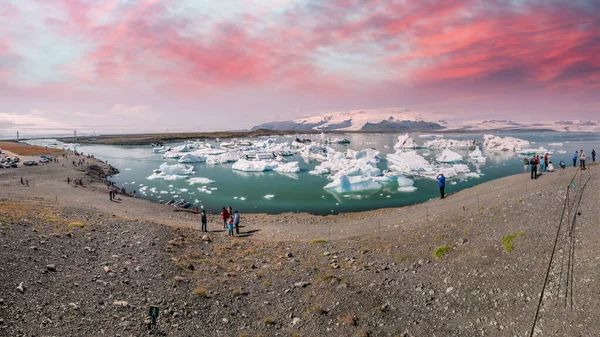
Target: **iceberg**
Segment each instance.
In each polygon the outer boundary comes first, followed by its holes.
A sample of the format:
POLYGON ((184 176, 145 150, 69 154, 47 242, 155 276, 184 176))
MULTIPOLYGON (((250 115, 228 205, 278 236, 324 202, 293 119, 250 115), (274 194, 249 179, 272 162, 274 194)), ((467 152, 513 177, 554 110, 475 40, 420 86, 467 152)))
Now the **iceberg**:
POLYGON ((272 194, 267 194, 269 195, 264 195, 266 196, 262 197, 268 200, 270 200, 274 198, 276 196, 272 194))
POLYGON ((422 170, 431 166, 429 162, 424 158, 416 153, 415 151, 402 152, 400 151, 395 153, 387 155, 388 167, 390 170, 394 171, 408 174, 422 170))
POLYGON ((556 143, 550 143, 547 145, 554 146, 562 146, 565 144, 558 142, 554 142, 556 143))
POLYGON ((150 176, 146 178, 150 180, 158 179, 169 180, 173 180, 184 179, 188 175, 194 174, 193 167, 190 165, 179 164, 171 165, 166 164, 168 163, 164 163, 150 176))
POLYGON ((189 185, 200 184, 209 184, 214 183, 214 181, 210 179, 201 177, 196 177, 188 179, 189 185))
POLYGON ((395 149, 413 149, 418 147, 414 140, 408 134, 398 136, 398 141, 394 146, 395 149))
POLYGON ((529 154, 543 154, 547 153, 552 154, 552 152, 542 147, 538 147, 540 148, 527 148, 519 150, 519 154, 524 154, 522 155, 529 154))
POLYGON ((446 148, 442 152, 436 159, 438 162, 445 163, 449 163, 453 162, 460 161, 464 158, 459 154, 451 150, 446 148))
POLYGON ((417 188, 413 186, 403 186, 398 188, 398 191, 403 192, 412 192, 416 190, 417 188))
POLYGON ((234 163, 231 169, 246 172, 257 172, 268 171, 272 170, 278 166, 278 162, 260 161, 249 161, 245 159, 241 159, 234 163))
POLYGON ((207 158, 207 156, 202 155, 198 155, 191 153, 187 153, 183 155, 182 155, 178 161, 180 163, 192 163, 205 162, 207 158))
POLYGON ((484 146, 486 150, 491 151, 515 151, 519 150, 524 146, 530 145, 529 141, 524 140, 512 137, 504 137, 504 138, 492 135, 486 134, 484 137, 484 146))
POLYGON ((481 163, 485 163, 487 157, 484 157, 483 154, 479 148, 480 147, 476 147, 475 150, 470 153, 469 153, 468 157, 469 155, 470 160, 481 163))
POLYGON ((428 141, 424 144, 424 147, 429 148, 445 149, 449 148, 460 149, 468 149, 477 146, 477 140, 461 140, 445 139, 441 138, 437 139, 428 141))
POLYGON ((282 173, 296 173, 300 172, 299 162, 298 161, 286 163, 280 164, 272 170, 282 173))
POLYGON ((368 177, 358 176, 352 176, 340 175, 334 179, 331 183, 327 184, 324 188, 326 189, 330 189, 336 192, 340 193, 357 191, 370 190, 378 190, 383 186, 379 183, 374 181, 368 177))

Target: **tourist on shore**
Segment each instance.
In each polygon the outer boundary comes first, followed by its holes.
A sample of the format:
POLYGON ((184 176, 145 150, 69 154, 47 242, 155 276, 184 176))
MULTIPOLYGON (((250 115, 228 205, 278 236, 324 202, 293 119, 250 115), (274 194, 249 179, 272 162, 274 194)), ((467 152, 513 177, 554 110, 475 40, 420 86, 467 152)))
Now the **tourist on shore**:
POLYGON ((221 215, 223 220, 224 228, 227 228, 227 219, 229 218, 229 214, 226 208, 224 206, 222 209, 221 215))
POLYGON ((580 160, 580 166, 582 170, 584 170, 586 169, 585 164, 586 156, 583 150, 582 151, 581 149, 579 158, 580 160))
POLYGON ((542 170, 542 162, 539 155, 536 155, 537 170, 536 175, 536 179, 540 174, 541 176, 542 170))
POLYGON ((445 187, 445 179, 446 179, 443 174, 444 173, 440 173, 437 177, 439 190, 440 190, 440 197, 442 200, 445 196, 445 191, 444 193, 445 187))
POLYGON ((68 177, 67 180, 68 184, 70 184, 70 177, 68 177))
POLYGON ((24 185, 24 180, 22 176, 20 179, 22 185, 24 185))
POLYGON ((228 207, 228 216, 233 217, 233 212, 232 207, 230 204, 228 207))
POLYGON ((565 169, 566 168, 566 164, 565 162, 561 160, 559 164, 559 166, 561 169, 565 169))
POLYGON ((239 228, 240 216, 237 210, 236 210, 234 214, 233 223, 234 221, 235 230, 237 235, 239 235, 239 228))
POLYGON ((592 157, 592 162, 595 162, 596 153, 594 148, 591 153, 592 157))
POLYGON ((228 235, 231 236, 235 236, 233 232, 234 226, 233 222, 233 218, 231 217, 229 217, 228 221, 227 219, 227 223, 228 235))
POLYGON ((201 213, 201 231, 203 232, 207 232, 207 220, 206 211, 203 209, 201 213))
POLYGON ((529 161, 527 157, 525 155, 524 160, 524 173, 527 173, 528 165, 529 165, 529 161))
POLYGON ((29 185, 28 180, 25 180, 27 188, 29 185))
POLYGON ((531 179, 537 179, 537 162, 535 157, 532 157, 530 161, 531 169, 531 179))
POLYGON ((547 152, 544 156, 544 172, 548 172, 549 156, 549 155, 547 152))
POLYGON ((573 159, 573 167, 576 167, 576 164, 578 156, 579 156, 578 151, 575 151, 575 152, 572 159, 573 159))
POLYGON ((113 191, 111 190, 109 190, 109 196, 111 202, 113 199, 113 191))

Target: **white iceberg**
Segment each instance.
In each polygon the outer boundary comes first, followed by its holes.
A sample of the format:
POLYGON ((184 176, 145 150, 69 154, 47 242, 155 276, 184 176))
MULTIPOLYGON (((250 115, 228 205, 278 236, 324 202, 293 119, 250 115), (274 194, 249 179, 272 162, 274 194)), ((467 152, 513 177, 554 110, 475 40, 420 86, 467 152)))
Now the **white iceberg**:
POLYGON ((270 200, 274 198, 276 196, 272 194, 267 194, 269 195, 264 195, 266 196, 262 197, 268 200, 270 200))
POLYGON ((431 166, 429 162, 415 151, 402 152, 400 151, 395 153, 387 155, 388 167, 390 170, 394 171, 408 174, 422 170, 431 166))
POLYGON ((299 162, 295 161, 296 162, 281 163, 276 166, 273 170, 281 173, 296 173, 300 172, 299 162))
POLYGON ((278 162, 260 161, 249 161, 245 159, 241 159, 234 163, 231 169, 246 172, 256 172, 269 171, 273 169, 278 166, 278 162))
POLYGON ((524 140, 512 137, 504 137, 504 138, 492 135, 486 134, 484 137, 484 146, 486 150, 491 151, 517 151, 521 149, 521 148, 530 144, 529 141, 524 140))
POLYGON ((414 140, 408 134, 398 136, 398 141, 394 146, 395 149, 413 149, 418 147, 414 140))
POLYGON ((378 190, 383 186, 379 183, 374 181, 368 177, 358 176, 350 176, 342 175, 335 178, 331 183, 327 184, 324 188, 326 189, 330 189, 336 192, 340 193, 357 191, 370 190, 378 190))
POLYGON ((476 147, 475 150, 470 153, 469 152, 469 156, 470 160, 481 163, 485 163, 487 157, 483 156, 483 154, 479 148, 480 147, 476 147))
POLYGON ((453 162, 460 161, 464 158, 459 154, 451 150, 446 148, 442 152, 436 159, 438 162, 445 163, 449 163, 453 162))
POLYGON ((440 138, 442 139, 438 139, 427 141, 424 145, 424 147, 429 148, 444 149, 448 148, 459 149, 468 149, 477 146, 477 140, 460 140, 446 139, 440 138))
POLYGON ((398 188, 398 191, 403 192, 412 192, 416 190, 417 188, 413 186, 403 186, 398 188))
POLYGON ((146 178, 150 180, 158 179, 169 180, 167 181, 182 179, 186 178, 186 176, 194 173, 193 166, 181 164, 169 165, 166 163, 164 163, 150 176, 146 178))
POLYGON ((182 155, 178 161, 180 163, 195 163, 204 162, 208 159, 206 155, 198 155, 191 153, 187 153, 183 155, 182 155))
POLYGON ((189 178, 188 181, 189 185, 200 184, 209 184, 214 183, 214 181, 208 178, 200 177, 189 178))

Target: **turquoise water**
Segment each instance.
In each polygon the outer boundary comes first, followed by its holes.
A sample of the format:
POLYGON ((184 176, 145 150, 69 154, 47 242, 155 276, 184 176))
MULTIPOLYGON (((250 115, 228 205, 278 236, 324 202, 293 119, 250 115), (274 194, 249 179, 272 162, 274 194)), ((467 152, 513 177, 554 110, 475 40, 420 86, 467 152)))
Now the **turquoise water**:
MULTIPOLYGON (((155 188, 156 192, 147 191, 148 195, 140 197, 158 201, 161 196, 165 201, 182 198, 192 202, 192 207, 203 207, 210 212, 217 212, 224 206, 230 205, 241 212, 264 212, 268 213, 305 212, 320 214, 359 211, 407 205, 425 201, 438 196, 437 181, 425 178, 414 178, 416 192, 399 192, 397 182, 385 184, 381 190, 365 191, 350 193, 334 193, 323 188, 330 181, 325 177, 308 174, 319 162, 306 163, 300 156, 287 157, 288 161, 299 161, 301 172, 296 174, 282 174, 275 172, 246 173, 232 170, 232 164, 210 165, 203 163, 193 163, 195 173, 192 177, 210 178, 214 183, 205 185, 211 194, 197 190, 201 185, 190 186, 186 179, 168 181, 146 179, 163 163, 176 164, 177 160, 164 160, 161 154, 153 154, 151 146, 127 146, 85 145, 78 148, 84 154, 90 153, 119 169, 120 173, 112 178, 118 186, 123 186, 129 191, 138 190, 146 185, 148 190, 155 188), (274 195, 273 199, 265 199, 265 195, 274 195)), ((569 166, 574 151, 584 149, 588 156, 587 162, 591 162, 591 149, 600 150, 600 134, 582 133, 497 133, 498 137, 511 136, 535 142, 528 147, 536 148, 543 147, 554 152, 550 160, 557 166, 561 159, 569 166), (549 146, 558 141, 564 146, 549 146), (557 151, 567 151, 563 155, 557 151)), ((522 155, 511 152, 487 153, 481 149, 488 158, 485 164, 476 164, 465 161, 472 171, 480 168, 482 175, 478 178, 459 178, 447 180, 447 194, 494 179, 523 172, 522 155)), ((381 151, 381 161, 378 166, 382 170, 387 169, 385 154, 393 152, 398 134, 347 134, 343 136, 352 142, 348 145, 331 145, 337 150, 373 148, 381 151)), ((461 140, 472 139, 483 141, 483 134, 444 134, 444 138, 461 140)), ((418 149, 418 154, 429 153, 428 159, 434 158, 438 153, 431 149, 418 149)), ((418 133, 411 135, 419 145, 433 138, 420 138, 418 133)), ((453 150, 465 156, 469 151, 453 150)), ((291 138, 277 138, 278 141, 291 141, 291 138)), ((212 142, 217 149, 220 143, 212 142)), ((167 144, 173 146, 183 143, 167 144)))

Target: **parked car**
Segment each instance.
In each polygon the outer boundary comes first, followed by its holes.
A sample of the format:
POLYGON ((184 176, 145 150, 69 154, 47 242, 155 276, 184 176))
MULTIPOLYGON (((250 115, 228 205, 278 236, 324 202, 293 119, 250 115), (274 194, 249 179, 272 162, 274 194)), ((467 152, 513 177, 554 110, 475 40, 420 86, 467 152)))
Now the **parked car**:
POLYGON ((16 162, 12 162, 10 165, 10 167, 14 168, 18 168, 18 166, 16 162))
POLYGON ((12 161, 16 163, 18 163, 20 160, 20 158, 16 156, 13 156, 12 161))
POLYGON ((40 158, 44 158, 48 160, 48 161, 52 161, 54 158, 52 156, 48 155, 44 155, 40 156, 40 158))
POLYGON ((41 163, 48 163, 51 161, 45 157, 41 157, 39 161, 41 163))
POLYGON ((29 161, 25 161, 24 160, 23 165, 28 166, 36 166, 39 164, 36 161, 32 160, 27 160, 29 161))

